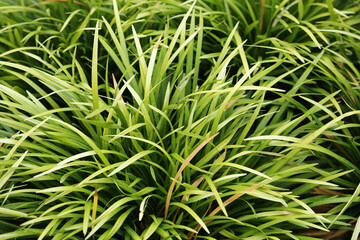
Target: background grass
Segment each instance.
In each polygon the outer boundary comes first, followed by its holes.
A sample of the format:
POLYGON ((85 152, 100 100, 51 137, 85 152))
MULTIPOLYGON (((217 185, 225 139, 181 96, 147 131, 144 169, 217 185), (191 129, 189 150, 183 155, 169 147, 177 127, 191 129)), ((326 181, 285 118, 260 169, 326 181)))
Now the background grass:
POLYGON ((359 148, 358 130, 359 124, 359 1, 123 1, 10 1, 0 0, 0 150, 1 154, 0 175, 0 239, 120 239, 336 239, 356 239, 359 233, 358 226, 352 230, 358 216, 359 148))

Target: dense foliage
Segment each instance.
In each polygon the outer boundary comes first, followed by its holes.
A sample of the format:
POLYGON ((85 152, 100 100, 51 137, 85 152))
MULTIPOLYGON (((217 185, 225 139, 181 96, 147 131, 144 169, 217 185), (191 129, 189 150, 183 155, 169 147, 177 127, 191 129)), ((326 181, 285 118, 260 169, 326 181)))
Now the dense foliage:
POLYGON ((360 229, 357 219, 359 215, 360 171, 360 72, 360 1, 340 0, 204 0, 190 1, 164 0, 149 1, 135 0, 44 0, 0 0, 0 239, 218 239, 357 239, 360 229))

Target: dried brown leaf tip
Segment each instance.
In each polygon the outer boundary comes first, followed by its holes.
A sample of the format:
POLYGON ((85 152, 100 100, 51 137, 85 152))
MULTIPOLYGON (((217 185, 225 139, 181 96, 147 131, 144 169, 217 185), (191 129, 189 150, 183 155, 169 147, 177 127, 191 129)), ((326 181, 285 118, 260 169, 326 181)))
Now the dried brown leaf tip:
POLYGON ((207 139, 203 142, 188 156, 179 169, 169 189, 166 201, 165 210, 165 215, 164 217, 166 220, 168 212, 171 198, 171 196, 175 186, 175 184, 177 180, 178 179, 185 168, 190 162, 197 153, 209 142, 219 134, 220 133, 216 133, 216 134, 207 139))
POLYGON ((337 191, 336 191, 328 189, 327 189, 320 187, 314 187, 313 190, 314 190, 313 194, 328 195, 338 195, 340 196, 345 194, 337 191))

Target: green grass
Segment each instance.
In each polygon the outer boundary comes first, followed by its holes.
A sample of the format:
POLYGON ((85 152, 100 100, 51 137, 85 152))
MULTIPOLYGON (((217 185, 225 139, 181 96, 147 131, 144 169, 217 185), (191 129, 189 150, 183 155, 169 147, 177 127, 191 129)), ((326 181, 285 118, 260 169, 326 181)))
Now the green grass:
POLYGON ((357 239, 359 225, 352 227, 358 216, 360 170, 359 165, 359 57, 360 1, 262 1, 208 1, 112 1, 1 1, 0 7, 0 239, 264 239, 319 239, 323 236, 336 236, 337 229, 340 239, 357 239))

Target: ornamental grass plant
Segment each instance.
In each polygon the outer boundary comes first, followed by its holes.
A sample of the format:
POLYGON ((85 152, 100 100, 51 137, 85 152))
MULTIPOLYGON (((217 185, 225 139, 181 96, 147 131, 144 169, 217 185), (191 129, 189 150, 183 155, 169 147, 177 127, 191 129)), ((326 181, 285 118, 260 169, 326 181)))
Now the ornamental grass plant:
POLYGON ((191 1, 91 0, 0 0, 0 239, 164 239, 304 239, 357 239, 360 231, 359 214, 360 146, 360 72, 360 1, 325 0, 226 0, 222 1, 204 0, 191 1))

